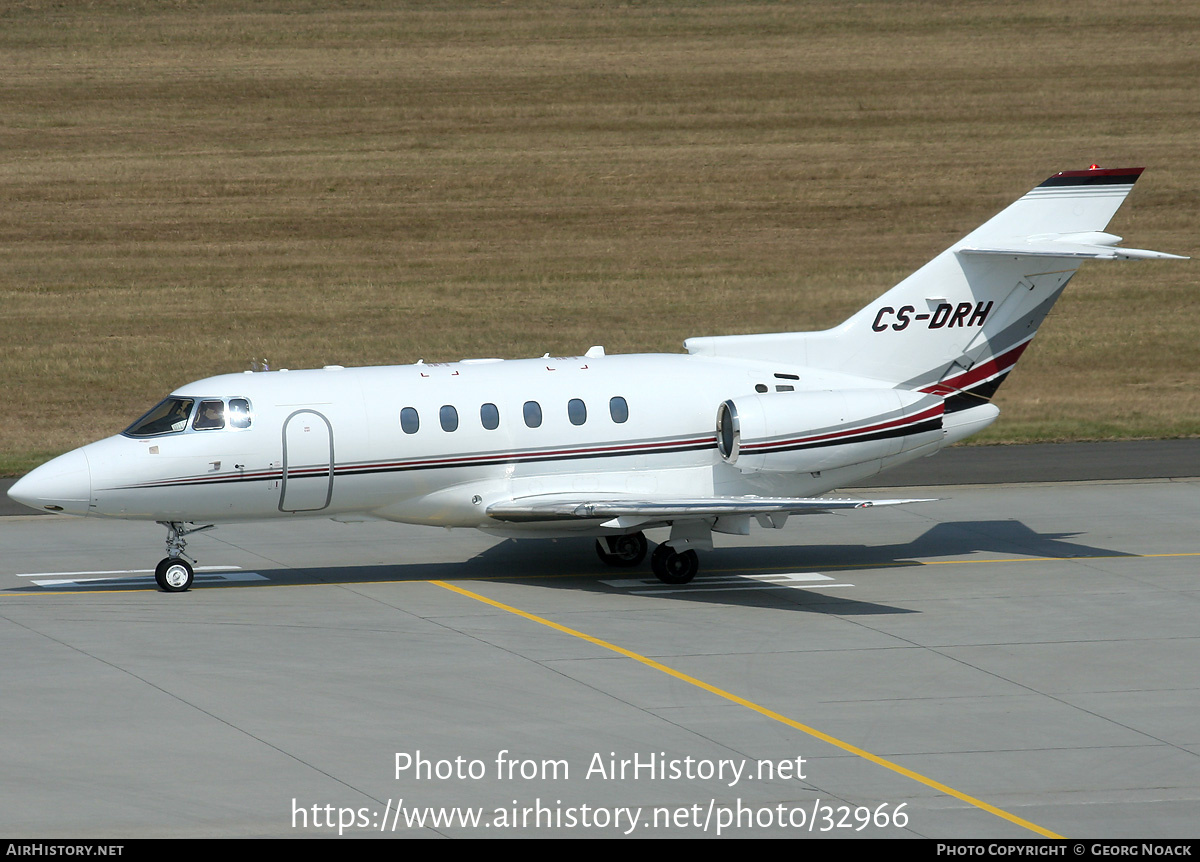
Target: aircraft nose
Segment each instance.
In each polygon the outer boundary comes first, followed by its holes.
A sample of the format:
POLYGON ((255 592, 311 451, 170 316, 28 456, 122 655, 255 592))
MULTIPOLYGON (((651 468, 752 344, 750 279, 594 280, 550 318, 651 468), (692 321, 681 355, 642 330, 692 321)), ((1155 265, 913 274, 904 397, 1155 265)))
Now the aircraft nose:
POLYGON ((86 515, 91 497, 91 474, 89 461, 83 449, 77 449, 56 458, 37 468, 16 482, 7 492, 11 498, 27 506, 37 509, 81 515, 86 515))

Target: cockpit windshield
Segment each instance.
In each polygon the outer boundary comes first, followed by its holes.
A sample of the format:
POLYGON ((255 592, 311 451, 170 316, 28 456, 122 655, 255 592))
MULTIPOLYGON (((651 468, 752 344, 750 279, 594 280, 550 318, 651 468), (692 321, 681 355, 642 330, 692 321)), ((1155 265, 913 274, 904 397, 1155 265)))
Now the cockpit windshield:
POLYGON ((168 397, 130 426, 122 433, 132 437, 147 437, 176 432, 185 430, 194 404, 194 399, 168 397))
POLYGON ((251 425, 253 411, 249 400, 243 397, 198 399, 171 396, 164 400, 126 429, 123 434, 130 437, 139 438, 151 437, 188 431, 191 418, 190 431, 212 431, 224 429, 248 429, 251 425))

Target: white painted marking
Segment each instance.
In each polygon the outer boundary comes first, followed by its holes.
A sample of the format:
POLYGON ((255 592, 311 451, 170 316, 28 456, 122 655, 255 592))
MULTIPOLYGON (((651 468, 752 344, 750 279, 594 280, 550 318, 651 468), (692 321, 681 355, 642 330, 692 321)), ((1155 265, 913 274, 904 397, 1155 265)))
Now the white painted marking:
POLYGON ((855 585, 846 583, 836 584, 806 585, 797 585, 764 583, 755 585, 727 586, 720 585, 711 587, 707 587, 701 582, 694 585, 690 585, 678 588, 650 590, 634 590, 633 593, 637 595, 650 595, 670 593, 690 592, 694 594, 704 592, 714 592, 743 590, 788 589, 825 589, 851 587, 855 585))
MULTIPOLYGON (((712 576, 702 577, 693 582, 696 586, 713 586, 721 584, 732 584, 745 586, 748 579, 765 583, 776 583, 781 586, 789 586, 794 584, 833 581, 835 578, 814 572, 807 573, 776 573, 712 576)), ((656 578, 649 578, 604 580, 600 583, 620 589, 627 589, 648 586, 658 586, 663 583, 656 578)))
MULTIPOLYGON (((57 572, 19 573, 14 576, 21 577, 79 576, 94 576, 154 573, 155 569, 133 569, 131 570, 112 570, 90 571, 57 572)), ((208 566, 195 566, 193 571, 214 571, 237 570, 242 567, 227 565, 221 566, 212 565, 208 566)))
MULTIPOLYGON (((120 577, 99 577, 35 580, 31 582, 38 586, 49 588, 58 588, 76 586, 102 585, 111 587, 128 586, 144 587, 154 582, 152 578, 118 576, 120 577)), ((211 572, 204 574, 197 574, 194 580, 195 584, 222 582, 257 581, 268 579, 260 573, 240 571, 228 572, 211 572)), ((211 569, 216 567, 206 567, 211 569)))
POLYGON ((815 572, 773 573, 700 577, 688 584, 677 587, 666 586, 656 578, 616 579, 600 581, 606 585, 627 590, 636 595, 660 595, 664 594, 776 589, 822 589, 852 587, 851 583, 833 583, 834 578, 815 572))

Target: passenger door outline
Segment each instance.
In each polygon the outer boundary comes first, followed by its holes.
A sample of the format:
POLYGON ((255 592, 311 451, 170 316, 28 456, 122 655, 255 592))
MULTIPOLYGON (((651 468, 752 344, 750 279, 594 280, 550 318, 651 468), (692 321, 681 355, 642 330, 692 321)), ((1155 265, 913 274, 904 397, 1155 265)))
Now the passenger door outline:
POLYGON ((282 478, 278 510, 287 513, 317 511, 328 508, 332 497, 334 474, 334 436, 331 423, 324 415, 313 409, 305 408, 291 413, 284 422, 282 433, 282 478))

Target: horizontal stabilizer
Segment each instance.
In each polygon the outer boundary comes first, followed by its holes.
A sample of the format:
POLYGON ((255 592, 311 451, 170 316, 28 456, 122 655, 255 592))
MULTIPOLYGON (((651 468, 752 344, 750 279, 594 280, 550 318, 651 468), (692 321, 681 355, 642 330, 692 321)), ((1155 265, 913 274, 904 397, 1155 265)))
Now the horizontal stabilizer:
POLYGON ((843 509, 858 509, 931 501, 926 499, 867 500, 840 498, 771 498, 750 496, 740 497, 709 497, 654 500, 616 499, 605 500, 566 498, 560 495, 540 495, 495 503, 486 508, 489 517, 508 522, 529 522, 558 520, 636 518, 665 522, 676 520, 737 515, 814 514, 843 509))
POLYGON ((1112 260, 1117 259, 1135 260, 1146 259, 1188 259, 1184 256, 1142 249, 1123 248, 1116 245, 1122 238, 1115 235, 1097 231, 1072 234, 1042 235, 1004 240, 984 246, 963 246, 956 250, 959 254, 972 255, 1000 255, 1112 260))

